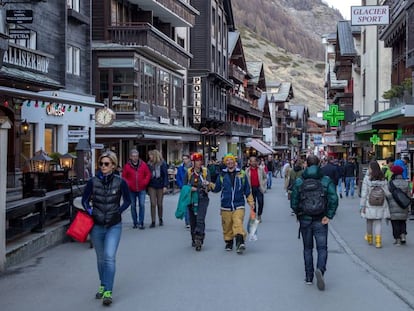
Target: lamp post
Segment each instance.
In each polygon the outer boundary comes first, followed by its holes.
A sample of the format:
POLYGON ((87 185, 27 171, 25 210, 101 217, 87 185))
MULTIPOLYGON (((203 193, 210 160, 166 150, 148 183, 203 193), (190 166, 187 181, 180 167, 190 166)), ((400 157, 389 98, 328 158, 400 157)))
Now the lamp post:
POLYGON ((60 165, 61 167, 64 171, 64 176, 66 182, 69 178, 69 171, 71 171, 73 169, 75 160, 77 157, 69 153, 66 153, 59 158, 60 165))
MULTIPOLYGON (((38 188, 40 187, 42 183, 41 180, 41 176, 48 173, 49 172, 50 162, 53 159, 50 157, 41 149, 35 153, 35 156, 30 159, 29 160, 29 169, 30 173, 34 173, 37 180, 37 184, 35 179, 34 186, 38 188)), ((40 194, 38 195, 44 195, 43 191, 38 193, 40 194)))

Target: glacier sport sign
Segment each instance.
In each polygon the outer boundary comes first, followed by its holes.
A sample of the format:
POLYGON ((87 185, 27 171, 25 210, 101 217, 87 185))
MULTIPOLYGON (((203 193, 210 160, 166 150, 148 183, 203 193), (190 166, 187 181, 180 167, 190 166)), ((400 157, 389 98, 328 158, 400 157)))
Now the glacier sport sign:
POLYGON ((389 25, 389 6, 351 6, 351 26, 385 25, 389 25))

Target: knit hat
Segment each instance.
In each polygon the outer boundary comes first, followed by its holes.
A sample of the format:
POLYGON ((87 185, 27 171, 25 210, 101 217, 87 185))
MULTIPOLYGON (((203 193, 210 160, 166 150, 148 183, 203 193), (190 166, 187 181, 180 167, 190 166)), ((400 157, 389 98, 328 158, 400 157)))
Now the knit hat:
POLYGON ((401 175, 403 172, 403 168, 401 166, 397 165, 393 165, 391 168, 391 172, 395 175, 401 175))
POLYGON ((203 159, 203 157, 201 153, 196 153, 198 152, 194 153, 191 156, 191 160, 194 161, 202 161, 203 159))
POLYGON ((226 163, 228 159, 233 159, 231 160, 236 161, 236 157, 231 153, 228 153, 224 156, 223 161, 225 163, 226 163))

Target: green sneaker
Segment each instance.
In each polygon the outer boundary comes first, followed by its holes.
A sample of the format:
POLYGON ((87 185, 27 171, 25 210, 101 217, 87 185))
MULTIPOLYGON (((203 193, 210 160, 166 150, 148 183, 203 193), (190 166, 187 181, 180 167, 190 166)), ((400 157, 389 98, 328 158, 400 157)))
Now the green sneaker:
POLYGON ((95 297, 96 299, 100 299, 102 298, 105 291, 105 290, 104 286, 99 286, 98 292, 97 292, 95 297))
POLYGON ((112 291, 105 291, 103 294, 103 305, 109 306, 112 302, 112 291))

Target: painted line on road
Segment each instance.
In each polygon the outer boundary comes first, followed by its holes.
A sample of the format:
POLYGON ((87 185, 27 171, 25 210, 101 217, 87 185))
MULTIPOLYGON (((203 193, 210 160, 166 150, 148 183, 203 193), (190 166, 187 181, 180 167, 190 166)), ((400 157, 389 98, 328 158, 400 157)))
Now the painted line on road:
POLYGON ((390 279, 381 274, 366 262, 356 255, 351 249, 345 241, 341 237, 337 231, 333 227, 330 223, 329 230, 332 235, 337 242, 351 258, 353 261, 364 269, 369 273, 373 275, 375 279, 376 279, 381 283, 388 289, 398 297, 412 309, 414 310, 414 296, 407 291, 403 289, 390 279))

